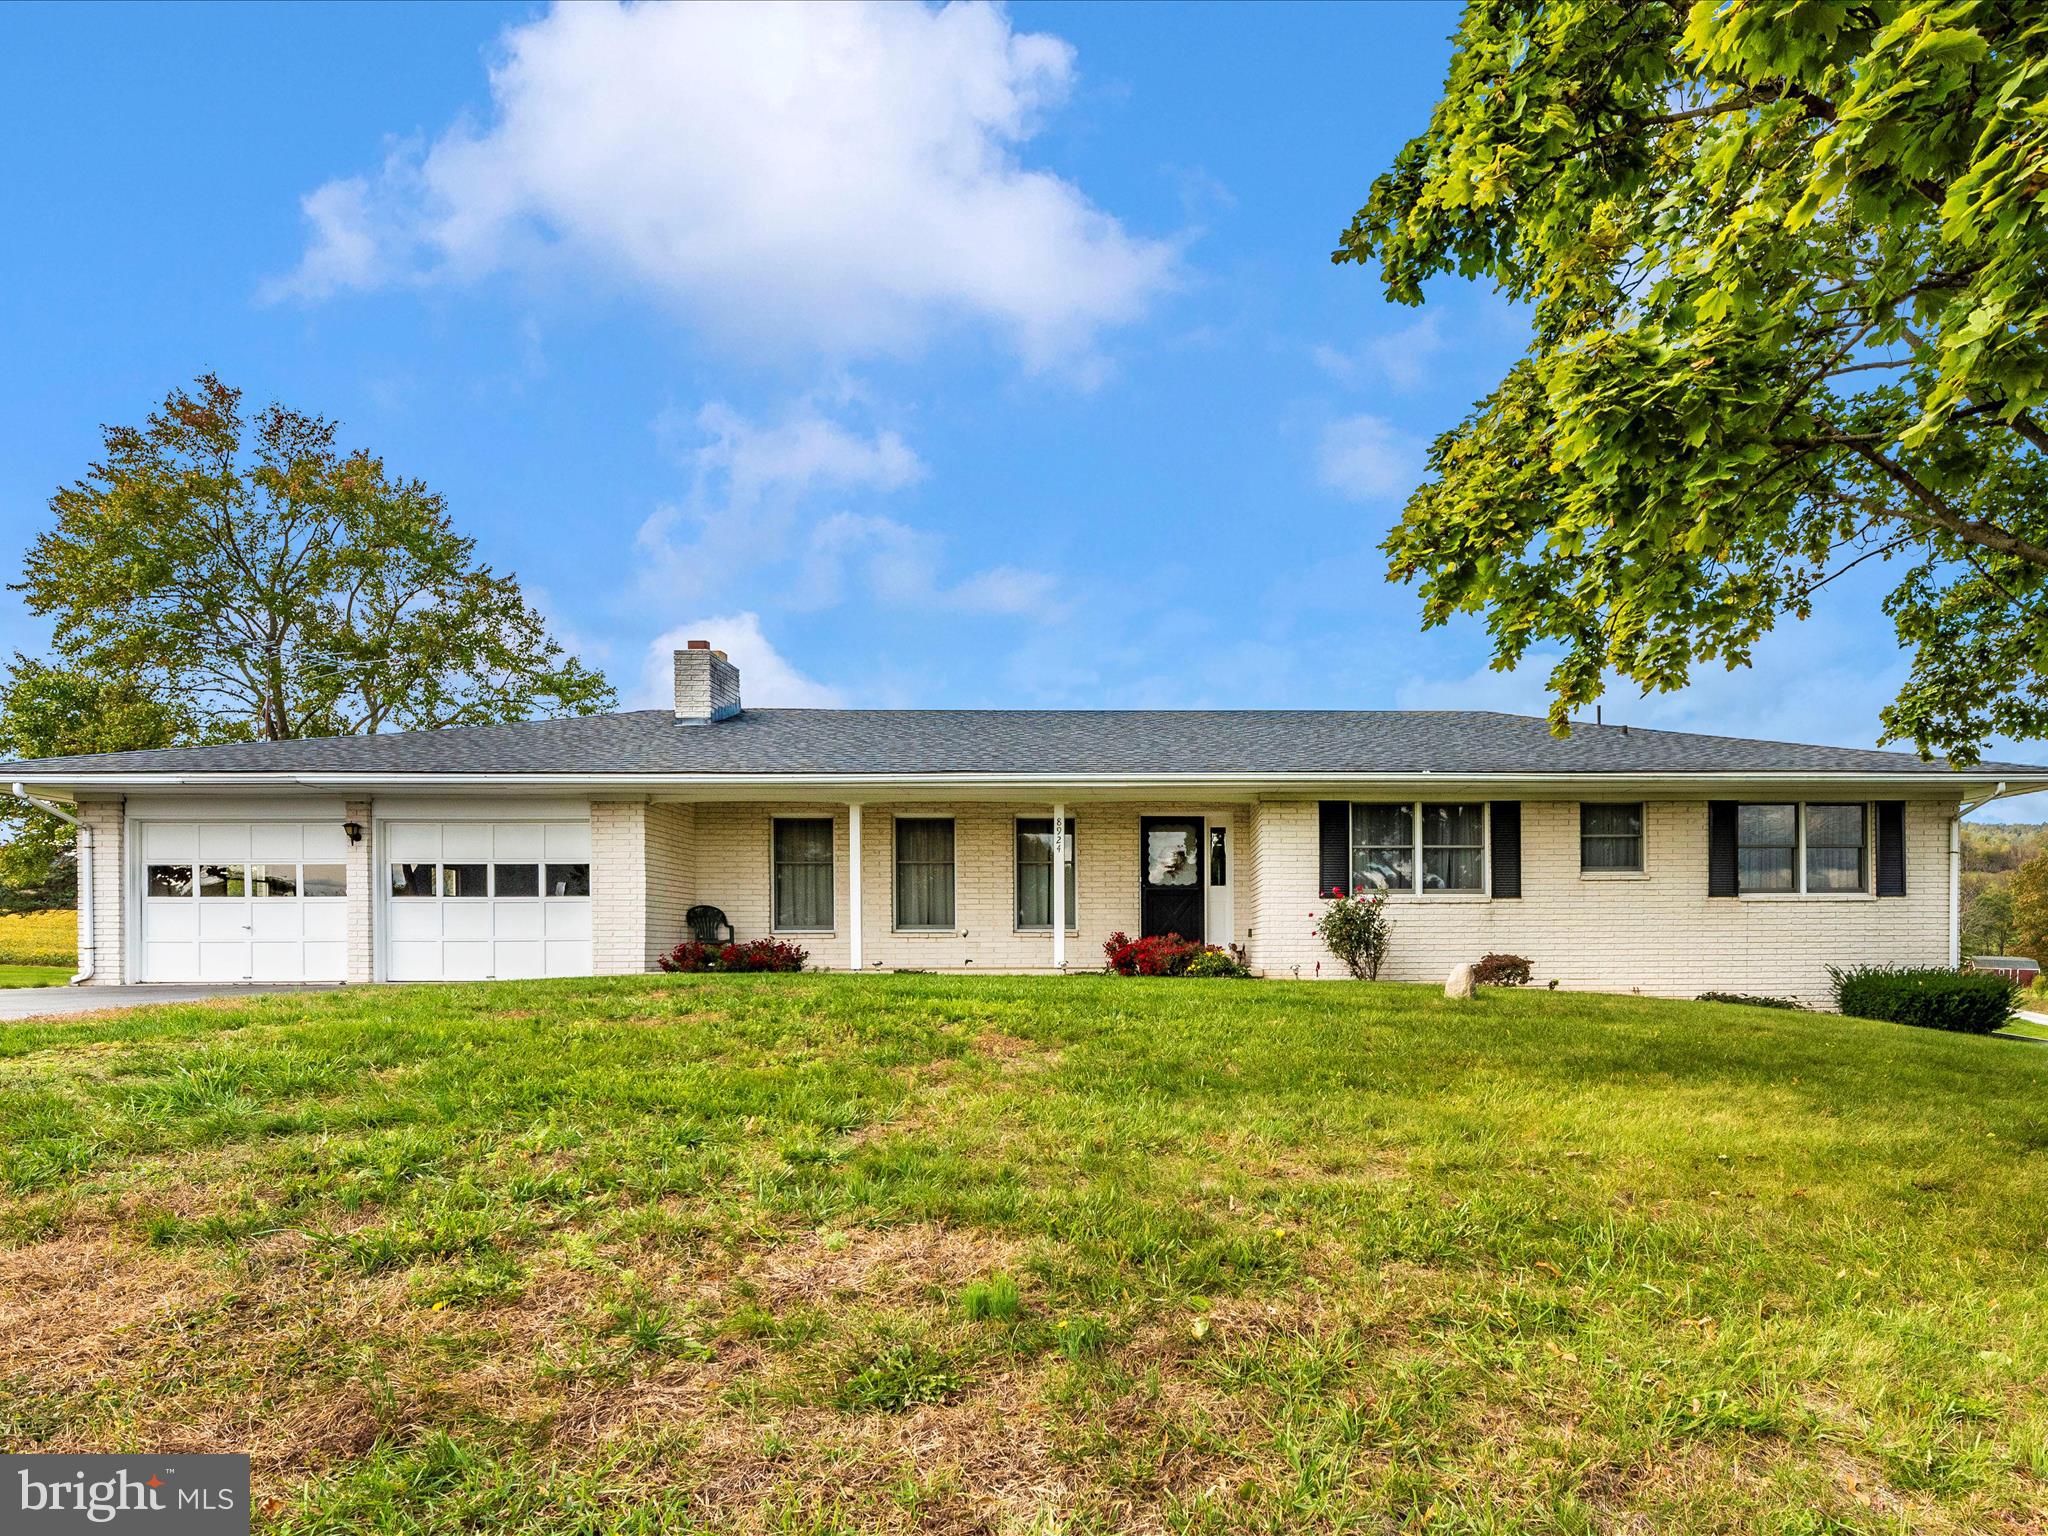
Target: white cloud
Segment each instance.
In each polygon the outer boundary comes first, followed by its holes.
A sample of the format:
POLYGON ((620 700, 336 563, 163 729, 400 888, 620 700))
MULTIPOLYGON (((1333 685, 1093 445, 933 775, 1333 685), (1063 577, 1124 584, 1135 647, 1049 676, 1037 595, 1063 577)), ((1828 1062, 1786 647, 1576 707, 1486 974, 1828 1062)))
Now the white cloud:
POLYGON ((846 499, 897 493, 922 481, 927 471, 912 449, 893 430, 857 431, 805 400, 777 421, 754 421, 723 403, 708 404, 691 419, 702 441, 684 453, 695 477, 686 501, 661 507, 643 522, 635 539, 642 592, 664 600, 713 600, 743 577, 783 567, 792 573, 777 597, 790 608, 823 609, 847 600, 850 586, 885 606, 1045 618, 1057 610, 1055 584, 1050 575, 1004 564, 952 578, 946 571, 946 539, 893 517, 836 504, 846 499))
POLYGON ((1420 481, 1422 465, 1421 446, 1382 417, 1363 413, 1333 421, 1324 428, 1319 444, 1318 471, 1321 484, 1353 500, 1373 500, 1404 497, 1420 481))
POLYGON ((457 122, 430 145, 400 145, 376 174, 330 181, 302 199, 310 237, 298 268, 266 291, 309 298, 400 281, 465 281, 496 270, 560 266, 649 294, 736 341, 793 343, 843 356, 912 348, 937 325, 964 320, 993 328, 1032 365, 1096 366, 1090 354, 1101 331, 1135 318, 1175 276, 1173 246, 1133 235, 1065 178, 1022 164, 1018 153, 1072 89, 1075 50, 1051 34, 1016 32, 1001 8, 981 5, 571 5, 505 31, 490 83, 494 109, 485 125, 457 122))
POLYGON ((1401 329, 1368 339, 1350 352, 1327 344, 1317 344, 1310 353, 1317 366, 1338 382, 1352 384, 1372 376, 1402 391, 1415 390, 1429 379, 1435 359, 1445 346, 1438 314, 1429 313, 1401 329))
POLYGON ((773 425, 760 426, 719 401, 699 410, 695 424, 710 440, 691 455, 701 473, 723 480, 729 502, 750 507, 771 496, 799 497, 819 491, 869 490, 886 492, 901 489, 924 478, 924 465, 896 432, 884 429, 866 438, 805 404, 773 425))
POLYGON ((1052 575, 1011 565, 997 565, 950 582, 942 573, 944 538, 886 516, 839 512, 814 527, 791 599, 799 606, 826 607, 842 600, 849 575, 859 576, 867 592, 884 605, 899 608, 941 609, 987 616, 1024 616, 1045 620, 1064 613, 1052 575))
POLYGON ((638 707, 649 708, 672 706, 674 699, 674 652, 684 648, 689 640, 707 640, 713 648, 724 650, 740 672, 742 704, 759 707, 841 707, 845 701, 839 690, 805 675, 781 655, 763 634, 758 614, 750 611, 687 621, 650 641, 644 659, 638 707))

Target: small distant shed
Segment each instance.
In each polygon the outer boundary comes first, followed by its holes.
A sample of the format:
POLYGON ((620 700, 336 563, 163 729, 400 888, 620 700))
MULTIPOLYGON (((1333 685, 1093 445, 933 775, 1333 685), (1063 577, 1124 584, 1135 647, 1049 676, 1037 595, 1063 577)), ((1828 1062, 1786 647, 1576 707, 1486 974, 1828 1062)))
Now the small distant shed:
POLYGON ((2042 966, 2034 960, 2026 957, 2004 956, 1974 956, 1969 963, 1970 969, 2006 975, 2023 986, 2029 986, 2041 975, 2042 966))

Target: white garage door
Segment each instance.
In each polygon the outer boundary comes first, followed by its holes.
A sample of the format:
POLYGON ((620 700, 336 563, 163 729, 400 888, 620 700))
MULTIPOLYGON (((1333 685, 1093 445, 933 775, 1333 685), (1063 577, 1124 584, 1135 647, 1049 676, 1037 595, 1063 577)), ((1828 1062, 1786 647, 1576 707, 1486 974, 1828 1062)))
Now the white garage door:
POLYGON ((391 822, 383 829, 386 867, 383 891, 386 975, 392 981, 578 976, 591 974, 590 834, 588 822, 391 822))
POLYGON ((345 834, 334 823, 142 822, 141 979, 152 982, 345 980, 346 973, 347 864, 345 834))

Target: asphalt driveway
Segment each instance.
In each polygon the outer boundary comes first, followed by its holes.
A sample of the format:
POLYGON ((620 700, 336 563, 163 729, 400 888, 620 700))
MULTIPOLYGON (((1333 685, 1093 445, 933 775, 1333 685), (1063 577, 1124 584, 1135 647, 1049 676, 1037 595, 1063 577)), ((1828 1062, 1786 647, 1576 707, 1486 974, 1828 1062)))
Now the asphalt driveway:
POLYGON ((0 990, 0 1021, 92 1012, 154 1004, 190 1002, 222 997, 274 995, 336 989, 296 985, 230 984, 222 985, 153 985, 13 988, 0 990))

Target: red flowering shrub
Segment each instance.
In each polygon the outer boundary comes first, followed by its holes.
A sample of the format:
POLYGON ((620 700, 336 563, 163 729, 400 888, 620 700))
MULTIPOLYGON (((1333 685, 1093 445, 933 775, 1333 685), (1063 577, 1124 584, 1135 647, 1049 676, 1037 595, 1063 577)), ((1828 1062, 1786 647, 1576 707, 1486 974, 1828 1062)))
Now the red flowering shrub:
POLYGON ((1224 949, 1187 940, 1176 934, 1156 935, 1133 939, 1117 931, 1103 945, 1107 971, 1125 976, 1183 976, 1202 956, 1215 955, 1233 963, 1233 969, 1226 971, 1214 969, 1220 962, 1207 962, 1203 969, 1210 974, 1248 975, 1237 958, 1224 949))
POLYGON ((698 972, 801 972, 809 954, 800 946, 773 940, 762 939, 741 943, 713 944, 691 941, 682 942, 660 959, 661 969, 671 973, 698 972))

